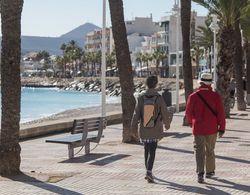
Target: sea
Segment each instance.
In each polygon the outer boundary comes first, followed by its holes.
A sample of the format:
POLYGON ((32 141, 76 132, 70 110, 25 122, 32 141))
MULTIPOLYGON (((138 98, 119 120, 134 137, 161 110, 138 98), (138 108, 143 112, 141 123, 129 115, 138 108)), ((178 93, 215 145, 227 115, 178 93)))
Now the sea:
MULTIPOLYGON (((66 110, 80 108, 97 106, 101 106, 101 94, 94 92, 86 92, 69 90, 65 90, 57 88, 40 88, 22 87, 21 94, 21 123, 23 123, 38 119, 52 115, 66 110)), ((120 103, 120 97, 112 97, 106 96, 106 103, 120 103)))

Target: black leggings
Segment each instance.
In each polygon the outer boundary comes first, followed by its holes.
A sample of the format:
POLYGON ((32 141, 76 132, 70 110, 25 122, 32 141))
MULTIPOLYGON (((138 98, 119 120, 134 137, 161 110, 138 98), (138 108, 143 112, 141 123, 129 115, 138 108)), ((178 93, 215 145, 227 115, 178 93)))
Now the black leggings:
POLYGON ((144 152, 145 162, 145 166, 147 171, 152 171, 153 166, 155 158, 155 154, 157 146, 157 142, 153 142, 147 143, 145 141, 144 146, 144 152))

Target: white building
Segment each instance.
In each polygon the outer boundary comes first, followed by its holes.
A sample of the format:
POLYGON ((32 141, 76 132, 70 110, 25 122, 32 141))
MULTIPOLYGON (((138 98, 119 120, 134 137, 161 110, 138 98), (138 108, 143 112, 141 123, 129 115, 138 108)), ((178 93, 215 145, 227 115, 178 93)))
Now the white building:
POLYGON ((135 17, 135 19, 133 20, 127 21, 125 22, 127 31, 128 36, 129 35, 135 33, 137 33, 142 36, 150 36, 154 33, 158 31, 159 31, 159 24, 155 22, 153 22, 152 15, 152 13, 150 17, 135 17))
MULTIPOLYGON (((175 74, 176 58, 176 50, 177 52, 176 43, 176 36, 179 36, 179 49, 178 47, 179 53, 179 62, 181 67, 182 65, 182 41, 183 43, 182 37, 181 20, 179 17, 179 33, 177 33, 177 19, 176 15, 172 14, 173 15, 166 16, 161 18, 160 27, 161 25, 161 31, 157 33, 161 34, 160 38, 164 40, 165 40, 165 42, 161 40, 159 41, 160 45, 165 45, 166 46, 161 48, 165 48, 167 53, 168 53, 169 59, 168 57, 169 71, 169 75, 171 76, 175 74)), ((190 37, 191 41, 198 35, 197 28, 198 30, 198 26, 205 26, 205 22, 207 18, 206 16, 197 16, 197 12, 193 11, 191 14, 191 22, 190 37)), ((180 70, 180 73, 182 73, 182 70, 180 70)))

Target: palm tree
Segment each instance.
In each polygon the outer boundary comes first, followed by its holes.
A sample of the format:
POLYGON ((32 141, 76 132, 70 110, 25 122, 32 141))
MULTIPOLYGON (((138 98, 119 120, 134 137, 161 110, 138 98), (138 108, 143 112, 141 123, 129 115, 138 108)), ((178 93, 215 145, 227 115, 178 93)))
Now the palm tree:
POLYGON ((192 69, 190 47, 190 32, 191 12, 191 0, 181 0, 181 25, 182 29, 183 45, 183 76, 184 80, 185 96, 186 102, 188 97, 193 91, 193 82, 192 69))
POLYGON ((197 42, 193 42, 192 45, 192 51, 191 53, 192 57, 194 60, 196 64, 196 70, 195 75, 199 76, 198 75, 200 70, 200 62, 199 64, 200 59, 203 54, 203 51, 200 47, 199 43, 197 42))
POLYGON ((246 82, 247 100, 247 104, 250 105, 250 8, 249 4, 246 8, 245 13, 241 19, 240 23, 243 30, 243 35, 245 39, 244 44, 245 53, 246 59, 245 57, 246 69, 246 82))
POLYGON ((143 60, 142 62, 143 56, 144 55, 140 52, 136 54, 136 63, 137 61, 140 67, 140 74, 137 75, 137 76, 141 75, 139 76, 142 77, 142 64, 143 60))
POLYGON ((156 61, 156 75, 159 75, 159 65, 161 61, 162 63, 162 60, 166 57, 164 52, 158 48, 157 48, 152 55, 153 59, 157 60, 156 61))
POLYGON ((242 77, 243 77, 243 60, 242 43, 242 39, 240 29, 240 23, 239 19, 235 22, 234 26, 234 30, 235 48, 235 52, 233 58, 233 65, 235 74, 236 84, 236 88, 237 106, 238 110, 246 110, 246 104, 244 98, 244 85, 242 77))
POLYGON ((246 52, 247 59, 246 60, 246 82, 247 98, 247 104, 250 105, 250 33, 249 35, 249 39, 247 39, 246 43, 247 47, 246 52))
POLYGON ((1 82, 2 104, 1 127, 0 150, 0 175, 14 175, 20 173, 20 168, 21 158, 20 156, 21 148, 19 144, 20 116, 21 83, 20 80, 20 69, 21 47, 21 16, 23 4, 23 0, 1 0, 1 10, 2 32, 1 72, 1 82))
POLYGON ((126 29, 124 20, 123 5, 123 0, 109 0, 110 11, 111 15, 112 28, 114 39, 117 62, 119 71, 119 75, 121 87, 121 94, 123 118, 123 142, 127 142, 138 141, 138 134, 136 129, 133 133, 130 130, 130 126, 132 117, 134 110, 135 104, 136 102, 133 94, 134 92, 134 88, 132 68, 128 44, 127 37, 126 29))
MULTIPOLYGON (((62 70, 63 73, 64 67, 64 61, 62 56, 57 56, 55 60, 56 65, 58 69, 62 70)), ((57 71, 55 74, 57 76, 59 76, 57 71)))
MULTIPOLYGON (((63 43, 60 48, 61 49, 63 53, 63 57, 65 57, 66 44, 64 43, 63 43)), ((63 61, 64 69, 63 67, 64 73, 65 78, 66 76, 66 66, 67 62, 65 61, 63 61)))
POLYGON ((210 13, 215 14, 219 17, 220 21, 221 28, 219 34, 219 49, 218 56, 219 58, 217 66, 217 73, 218 77, 216 89, 220 94, 223 100, 226 117, 229 118, 230 116, 230 101, 229 86, 230 78, 232 74, 233 66, 233 58, 235 50, 234 31, 234 25, 239 15, 239 11, 241 11, 244 7, 244 1, 240 0, 192 0, 198 3, 208 9, 210 13))
MULTIPOLYGON (((147 61, 148 63, 147 55, 146 54, 142 54, 142 58, 143 68, 145 63, 147 67, 147 75, 148 73, 148 66, 147 61)), ((142 75, 145 76, 145 72, 144 69, 142 75)))
POLYGON ((42 60, 44 61, 43 66, 43 67, 47 74, 48 67, 49 69, 50 67, 53 69, 53 67, 51 67, 51 63, 50 55, 49 52, 48 52, 44 50, 39 52, 38 52, 36 56, 35 55, 35 60, 40 62, 42 60))
POLYGON ((144 62, 146 62, 147 70, 147 76, 151 75, 150 74, 149 67, 149 62, 153 61, 151 60, 153 59, 151 54, 147 53, 145 53, 144 56, 144 62))
POLYGON ((199 46, 204 48, 207 54, 206 57, 207 63, 208 61, 208 66, 210 70, 211 71, 212 71, 211 62, 211 54, 210 56, 211 51, 211 47, 213 43, 213 34, 209 26, 211 23, 211 17, 207 17, 209 18, 205 21, 205 25, 207 26, 198 26, 196 31, 200 34, 195 37, 195 40, 196 42, 199 46))
POLYGON ((111 76, 111 74, 112 68, 116 61, 115 58, 115 52, 110 52, 112 53, 106 53, 106 62, 107 66, 110 70, 110 72, 109 76, 111 76))

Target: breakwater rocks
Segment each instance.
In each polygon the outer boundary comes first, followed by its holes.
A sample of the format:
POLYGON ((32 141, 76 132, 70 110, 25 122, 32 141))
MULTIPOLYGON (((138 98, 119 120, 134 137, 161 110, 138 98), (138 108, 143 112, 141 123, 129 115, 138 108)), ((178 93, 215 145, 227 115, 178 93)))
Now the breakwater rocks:
MULTIPOLYGON (((101 92, 101 79, 97 77, 76 78, 72 79, 50 78, 39 78, 33 77, 31 78, 22 78, 22 86, 31 87, 57 87, 64 90, 74 90, 88 92, 101 92)), ((121 94, 121 89, 120 85, 119 78, 115 77, 109 77, 111 78, 106 78, 106 94, 110 96, 120 96, 121 94)), ((166 88, 171 89, 175 89, 176 84, 176 80, 175 79, 167 78, 161 78, 160 80, 159 78, 158 90, 160 91, 166 88)), ((145 80, 145 78, 134 78, 135 93, 140 93, 146 89, 145 80)), ((183 83, 184 82, 180 81, 180 88, 183 88, 183 83)))

